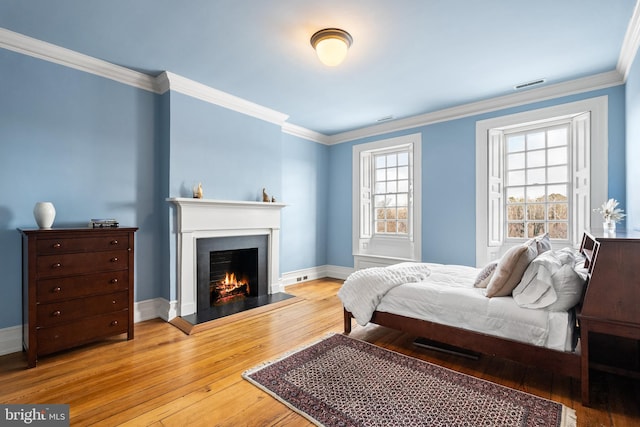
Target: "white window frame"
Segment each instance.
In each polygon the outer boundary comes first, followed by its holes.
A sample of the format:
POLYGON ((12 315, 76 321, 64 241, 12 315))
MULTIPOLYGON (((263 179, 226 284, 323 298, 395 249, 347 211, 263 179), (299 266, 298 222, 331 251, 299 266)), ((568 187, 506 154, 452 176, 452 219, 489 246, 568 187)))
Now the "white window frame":
POLYGON ((352 242, 354 259, 354 266, 356 270, 368 267, 389 265, 405 261, 421 261, 421 147, 421 133, 408 135, 353 146, 352 178, 353 188, 352 222, 353 230, 352 242), (408 235, 381 235, 373 232, 372 179, 372 163, 373 153, 387 151, 396 147, 410 147, 411 157, 410 207, 408 227, 409 231, 408 235))
MULTIPOLYGON (((593 207, 607 199, 608 187, 608 96, 599 97, 480 121, 476 122, 476 266, 482 266, 492 260, 499 258, 514 243, 505 241, 503 234, 503 213, 498 219, 489 214, 492 205, 501 204, 503 185, 498 170, 503 168, 503 150, 489 150, 490 143, 499 148, 503 142, 499 131, 495 130, 547 120, 557 117, 577 116, 585 112, 590 112, 590 149, 585 158, 589 165, 589 177, 580 180, 579 171, 574 170, 573 174, 578 176, 573 187, 574 198, 572 201, 573 209, 581 209, 581 213, 577 218, 584 217, 584 223, 578 224, 572 232, 573 245, 577 245, 584 229, 588 229, 592 223, 598 224, 598 214, 593 212, 593 207), (583 182, 588 182, 590 206, 582 206, 579 199, 583 182), (489 160, 489 152, 493 153, 494 161, 489 160), (488 223, 493 219, 493 225, 488 223)), ((582 159, 577 158, 574 169, 579 166, 582 159)))

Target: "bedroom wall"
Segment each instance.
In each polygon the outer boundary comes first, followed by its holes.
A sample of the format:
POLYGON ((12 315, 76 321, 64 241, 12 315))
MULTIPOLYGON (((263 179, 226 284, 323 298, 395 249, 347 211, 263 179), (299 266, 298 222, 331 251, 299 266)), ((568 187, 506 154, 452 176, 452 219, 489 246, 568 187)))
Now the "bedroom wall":
POLYGON ((627 204, 622 206, 627 214, 627 226, 629 230, 640 231, 640 169, 639 165, 640 155, 640 62, 636 57, 630 69, 625 87, 626 105, 626 158, 627 204))
POLYGON ((354 145, 417 132, 422 132, 422 154, 423 158, 422 185, 423 189, 422 202, 422 261, 475 265, 475 127, 476 121, 608 94, 609 100, 609 144, 608 149, 609 172, 608 179, 609 197, 614 197, 626 206, 625 145, 625 108, 624 85, 614 87, 530 104, 523 106, 437 123, 393 133, 344 143, 330 147, 329 212, 328 264, 346 267, 353 267, 351 235, 352 149, 354 145))
POLYGON ((158 296, 159 271, 154 265, 159 256, 159 217, 153 206, 157 195, 154 180, 158 172, 155 157, 158 130, 155 114, 158 95, 41 60, 0 49, 0 162, 0 329, 21 324, 21 239, 16 227, 36 227, 32 212, 36 201, 52 201, 57 210, 54 226, 86 226, 89 219, 99 217, 116 217, 122 224, 140 227, 136 240, 136 279, 135 296, 138 301, 158 296))

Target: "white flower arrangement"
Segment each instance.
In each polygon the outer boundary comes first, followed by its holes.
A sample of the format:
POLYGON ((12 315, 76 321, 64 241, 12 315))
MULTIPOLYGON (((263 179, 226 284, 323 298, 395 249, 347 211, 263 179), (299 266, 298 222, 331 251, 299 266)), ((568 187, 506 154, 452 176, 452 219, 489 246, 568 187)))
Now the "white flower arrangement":
POLYGON ((605 222, 610 222, 612 221, 616 223, 626 216, 623 212, 623 210, 618 208, 619 202, 611 197, 607 202, 603 203, 600 208, 593 210, 598 212, 602 215, 605 222))

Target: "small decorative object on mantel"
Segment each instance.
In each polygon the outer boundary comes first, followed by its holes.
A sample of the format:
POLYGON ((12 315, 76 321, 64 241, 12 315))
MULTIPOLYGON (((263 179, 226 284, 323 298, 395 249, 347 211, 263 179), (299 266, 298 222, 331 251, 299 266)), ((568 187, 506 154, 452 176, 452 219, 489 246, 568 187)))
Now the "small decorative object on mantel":
POLYGON ((271 202, 273 203, 277 203, 276 202, 275 196, 272 196, 271 198, 271 202))
POLYGON ((202 185, 200 182, 198 185, 193 187, 193 198, 202 199, 203 197, 203 190, 202 185))
POLYGON ((119 222, 117 220, 113 219, 91 219, 89 225, 89 227, 94 228, 115 228, 119 226, 119 222))
POLYGON ((265 188, 262 189, 263 202, 270 202, 270 199, 268 194, 267 193, 265 188))
POLYGON ((33 213, 37 224, 40 229, 50 229, 52 226, 55 218, 56 212, 54 205, 50 202, 37 202, 34 207, 33 213))
POLYGON ((601 207, 593 210, 598 212, 602 215, 603 219, 603 230, 607 233, 615 233, 616 223, 626 216, 623 212, 623 210, 617 207, 619 204, 619 202, 611 197, 607 202, 603 203, 601 207))

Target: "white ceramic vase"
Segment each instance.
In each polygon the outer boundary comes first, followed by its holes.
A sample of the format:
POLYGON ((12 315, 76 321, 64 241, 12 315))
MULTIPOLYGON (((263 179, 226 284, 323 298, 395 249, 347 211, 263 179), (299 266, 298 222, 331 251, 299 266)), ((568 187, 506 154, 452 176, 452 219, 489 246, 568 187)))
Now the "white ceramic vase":
POLYGON ((56 212, 55 208, 51 202, 37 202, 34 208, 33 213, 37 224, 40 229, 50 229, 53 224, 55 218, 56 212))

